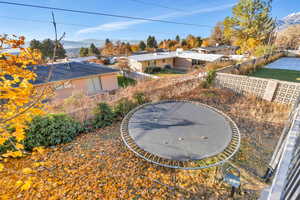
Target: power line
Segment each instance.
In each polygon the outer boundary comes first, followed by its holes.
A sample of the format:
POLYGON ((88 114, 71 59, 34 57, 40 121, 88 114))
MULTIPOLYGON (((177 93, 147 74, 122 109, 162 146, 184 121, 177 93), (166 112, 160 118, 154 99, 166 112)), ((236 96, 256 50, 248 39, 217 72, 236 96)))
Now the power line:
MULTIPOLYGON (((53 23, 51 21, 43 20, 31 19, 25 18, 21 18, 6 16, 1 16, 0 14, 0 18, 3 18, 11 20, 24 21, 28 22, 41 23, 45 23, 49 24, 53 23)), ((56 22, 56 24, 65 25, 71 26, 84 27, 92 27, 92 25, 77 24, 67 23, 60 22, 56 22)))
MULTIPOLYGON (((8 16, 1 16, 0 14, 0 18, 4 18, 4 19, 20 21, 29 22, 37 23, 52 24, 52 21, 42 20, 33 19, 25 18, 20 18, 8 16)), ((152 34, 167 34, 172 35, 170 34, 177 35, 173 32, 165 32, 155 31, 157 30, 150 32, 152 31, 142 31, 138 29, 128 29, 131 31, 143 33, 147 33, 151 35, 152 34)), ((56 22, 56 24, 61 25, 73 26, 80 27, 85 27, 90 28, 88 27, 93 27, 94 25, 81 24, 77 24, 61 22, 56 22)), ((188 31, 183 34, 189 34, 190 32, 189 33, 188 31)))
POLYGON ((212 26, 196 24, 180 22, 163 20, 140 17, 137 17, 122 15, 111 14, 99 12, 88 11, 82 10, 78 10, 62 8, 45 6, 29 4, 17 3, 14 2, 0 1, 1 4, 5 4, 19 6, 36 8, 43 9, 51 10, 53 11, 54 10, 66 12, 79 13, 84 14, 95 15, 106 16, 110 17, 121 18, 137 20, 149 21, 165 23, 172 24, 182 25, 200 27, 208 27, 210 28, 212 26))
POLYGON ((151 3, 153 2, 148 2, 141 0, 129 0, 131 1, 139 3, 146 5, 148 5, 158 7, 167 9, 172 10, 183 12, 187 12, 186 10, 175 8, 167 6, 161 4, 151 3))

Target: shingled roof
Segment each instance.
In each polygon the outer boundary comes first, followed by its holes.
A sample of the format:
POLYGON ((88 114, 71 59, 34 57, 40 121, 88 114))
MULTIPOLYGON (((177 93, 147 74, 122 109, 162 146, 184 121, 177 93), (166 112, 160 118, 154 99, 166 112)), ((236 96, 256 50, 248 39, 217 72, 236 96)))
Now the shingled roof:
POLYGON ((51 78, 49 82, 53 82, 58 81, 74 79, 79 78, 86 77, 94 75, 98 75, 116 72, 120 71, 119 70, 110 68, 105 66, 93 63, 75 62, 69 62, 65 63, 60 63, 51 65, 33 66, 29 67, 37 74, 37 78, 34 82, 34 84, 42 84, 47 82, 47 78, 49 73, 50 67, 53 66, 53 70, 51 78))

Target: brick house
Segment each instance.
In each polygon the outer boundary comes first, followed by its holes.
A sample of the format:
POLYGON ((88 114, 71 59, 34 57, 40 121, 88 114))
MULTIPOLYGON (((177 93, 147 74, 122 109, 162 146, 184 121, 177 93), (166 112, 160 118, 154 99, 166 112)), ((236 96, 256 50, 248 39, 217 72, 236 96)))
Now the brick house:
POLYGON ((78 62, 66 62, 64 63, 59 63, 51 65, 39 66, 31 66, 32 70, 37 74, 37 78, 33 84, 37 87, 42 87, 50 84, 54 86, 55 90, 55 95, 54 99, 63 99, 71 96, 77 93, 88 95, 88 96, 98 94, 114 91, 114 90, 118 89, 118 82, 117 77, 119 70, 114 69, 110 68, 100 65, 92 63, 78 62), (53 67, 52 75, 50 81, 46 81, 51 67, 53 67))

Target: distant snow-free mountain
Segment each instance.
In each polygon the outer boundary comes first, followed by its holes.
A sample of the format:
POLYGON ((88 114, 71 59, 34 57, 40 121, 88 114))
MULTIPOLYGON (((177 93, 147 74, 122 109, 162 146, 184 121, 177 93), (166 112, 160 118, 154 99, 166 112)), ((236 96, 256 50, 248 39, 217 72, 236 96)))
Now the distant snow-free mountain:
MULTIPOLYGON (((74 48, 88 47, 92 44, 90 43, 94 43, 96 47, 100 47, 104 46, 105 42, 105 40, 91 39, 84 39, 86 40, 74 41, 70 41, 66 40, 62 41, 63 44, 65 49, 74 48)), ((140 41, 136 40, 120 40, 118 41, 124 42, 126 43, 129 42, 131 44, 136 44, 140 41)), ((116 42, 117 40, 111 40, 112 42, 116 42)))

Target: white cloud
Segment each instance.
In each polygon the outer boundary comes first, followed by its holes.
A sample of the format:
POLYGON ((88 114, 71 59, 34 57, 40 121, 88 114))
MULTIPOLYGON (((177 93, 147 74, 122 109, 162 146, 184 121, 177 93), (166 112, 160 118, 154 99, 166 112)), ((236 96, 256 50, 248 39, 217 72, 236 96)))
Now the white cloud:
MULTIPOLYGON (((131 20, 127 21, 121 21, 108 23, 102 24, 98 26, 82 29, 77 32, 77 34, 94 33, 94 32, 105 31, 113 31, 125 29, 129 28, 129 27, 134 25, 146 23, 150 23, 152 21, 142 20, 131 20)), ((214 12, 227 9, 232 7, 236 4, 227 4, 225 5, 219 6, 217 7, 200 9, 188 12, 174 12, 169 14, 152 17, 151 19, 160 20, 189 16, 206 13, 213 12, 214 12)))

